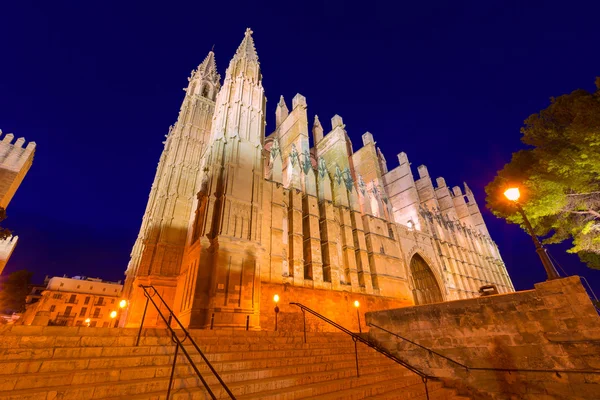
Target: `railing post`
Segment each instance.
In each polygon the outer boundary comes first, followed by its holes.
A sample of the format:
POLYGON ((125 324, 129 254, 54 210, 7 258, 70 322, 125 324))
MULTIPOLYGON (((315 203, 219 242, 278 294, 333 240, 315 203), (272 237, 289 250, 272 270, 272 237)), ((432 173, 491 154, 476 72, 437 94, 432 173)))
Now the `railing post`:
POLYGON ((174 356, 172 369, 170 377, 166 400, 169 400, 173 381, 177 358, 179 348, 179 344, 177 341, 174 356))
MULTIPOLYGON (((149 299, 146 295, 147 298, 146 303, 144 309, 142 318, 136 342, 136 347, 139 346, 139 343, 145 317, 149 301, 149 299)), ((146 290, 144 289, 143 289, 144 291, 146 290)))
POLYGON ((303 323, 304 337, 304 341, 305 345, 307 343, 306 330, 306 320, 305 311, 304 309, 300 309, 302 310, 303 318, 303 323))
POLYGON ((429 396, 427 382, 428 381, 426 377, 423 376, 422 379, 423 383, 424 383, 426 395, 426 399, 429 400, 429 396))
POLYGON ((357 377, 360 377, 359 372, 358 356, 357 349, 357 340, 354 336, 353 338, 355 350, 355 355, 356 367, 357 377))

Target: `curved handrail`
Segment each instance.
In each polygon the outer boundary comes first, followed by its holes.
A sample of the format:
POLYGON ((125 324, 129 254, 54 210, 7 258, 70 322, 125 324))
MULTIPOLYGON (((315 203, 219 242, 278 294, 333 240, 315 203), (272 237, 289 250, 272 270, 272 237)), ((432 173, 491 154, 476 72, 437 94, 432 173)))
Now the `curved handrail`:
POLYGON ((429 352, 445 359, 464 368, 468 371, 472 370, 487 371, 516 372, 536 372, 553 373, 558 375, 561 373, 573 373, 596 374, 600 374, 600 370, 587 370, 565 369, 532 369, 510 368, 477 367, 471 367, 456 361, 431 349, 414 342, 375 324, 371 323, 367 323, 367 325, 384 331, 400 339, 404 340, 429 352))
MULTIPOLYGON (((165 323, 171 334, 173 340, 177 342, 178 348, 180 347, 187 359, 206 389, 209 393, 212 399, 217 399, 198 369, 187 351, 183 346, 183 342, 188 339, 193 346, 197 351, 208 367, 227 393, 231 399, 235 400, 235 396, 233 394, 198 346, 185 327, 183 326, 174 313, 161 296, 153 285, 139 285, 139 287, 143 289, 145 296, 154 306, 165 323), (176 321, 180 328, 185 334, 184 339, 179 339, 172 327, 170 323, 173 318, 176 321), (169 311, 169 319, 167 320, 152 297, 158 296, 162 304, 169 311), (147 288, 151 288, 154 292, 152 295, 148 292, 147 288)), ((140 328, 140 334, 143 323, 143 319, 140 328)), ((146 308, 143 312, 145 317, 146 308)), ((138 336, 138 343, 139 341, 139 334, 138 336)))
MULTIPOLYGON (((394 355, 385 349, 382 348, 358 335, 315 311, 297 302, 291 302, 288 304, 297 306, 302 310, 308 312, 324 321, 350 336, 355 342, 358 341, 377 351, 390 359, 403 366, 412 372, 418 375, 425 380, 430 379, 435 377, 427 374, 394 355)), ((306 342, 306 335, 305 340, 306 342)))

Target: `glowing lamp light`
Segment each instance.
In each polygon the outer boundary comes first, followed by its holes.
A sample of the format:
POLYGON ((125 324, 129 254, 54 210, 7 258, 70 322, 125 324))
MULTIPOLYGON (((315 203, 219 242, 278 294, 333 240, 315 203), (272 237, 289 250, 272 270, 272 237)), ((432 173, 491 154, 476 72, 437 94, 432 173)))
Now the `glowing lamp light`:
POLYGON ((280 299, 279 295, 275 294, 273 298, 274 302, 277 303, 278 303, 278 302, 280 299))
POLYGON ((509 200, 512 201, 516 201, 519 199, 520 195, 519 189, 517 188, 508 188, 504 193, 505 197, 509 200))
POLYGON ((91 319, 89 318, 88 317, 85 321, 86 324, 89 328, 90 322, 91 324, 91 319))
POLYGON ((411 229, 412 229, 413 225, 413 223, 410 219, 407 223, 408 228, 411 229))
POLYGON ((110 314, 110 318, 114 319, 114 317, 115 319, 117 315, 117 311, 111 311, 110 314))
POLYGON ((119 302, 119 307, 121 308, 125 308, 127 305, 127 300, 124 299, 119 302))
POLYGON ((356 300, 354 301, 354 305, 357 309, 360 305, 360 304, 358 300, 356 300))

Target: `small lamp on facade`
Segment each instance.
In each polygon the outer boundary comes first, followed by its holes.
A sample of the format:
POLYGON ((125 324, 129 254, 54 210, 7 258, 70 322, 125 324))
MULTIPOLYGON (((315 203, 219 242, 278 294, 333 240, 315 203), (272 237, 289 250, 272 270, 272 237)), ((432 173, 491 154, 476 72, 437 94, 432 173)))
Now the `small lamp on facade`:
POLYGON ((127 300, 123 299, 119 302, 119 307, 122 309, 126 307, 127 307, 128 303, 127 300))
POLYGON ((357 315, 357 319, 358 323, 359 333, 362 333, 360 319, 359 308, 360 304, 358 300, 355 300, 354 303, 355 309, 356 307, 357 315))
POLYGON ((280 297, 279 299, 279 295, 275 294, 273 298, 275 305, 274 312, 275 310, 275 331, 277 331, 278 327, 278 314, 280 310, 279 309, 278 304, 280 297))
POLYGON ((91 319, 89 318, 88 317, 85 321, 85 323, 87 326, 88 327, 89 327, 91 323, 91 319))
POLYGON ((535 233, 532 226, 527 218, 523 209, 519 202, 520 194, 519 188, 513 187, 514 188, 509 188, 504 192, 504 196, 515 204, 517 210, 523 218, 523 221, 534 243, 536 250, 547 273, 548 280, 556 279, 560 277, 548 255, 545 248, 542 245, 535 233))

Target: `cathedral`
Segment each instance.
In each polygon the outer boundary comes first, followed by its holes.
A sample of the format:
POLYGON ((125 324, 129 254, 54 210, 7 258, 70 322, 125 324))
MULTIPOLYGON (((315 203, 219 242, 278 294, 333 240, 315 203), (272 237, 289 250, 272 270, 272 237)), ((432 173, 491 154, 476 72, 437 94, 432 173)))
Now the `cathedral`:
MULTIPOLYGON (((186 327, 205 329, 233 328, 244 329, 272 329, 274 294, 280 296, 282 305, 298 301, 342 324, 357 316, 352 305, 357 300, 363 312, 476 297, 481 286, 494 285, 500 294, 515 291, 496 245, 490 236, 472 192, 467 185, 449 187, 441 176, 433 181, 425 165, 418 166, 415 177, 406 153, 398 153, 399 166, 389 170, 384 156, 370 132, 363 133, 361 147, 355 150, 340 116, 332 116, 330 126, 315 115, 310 130, 306 98, 297 93, 289 105, 282 96, 277 104, 274 129, 266 134, 266 102, 260 66, 251 30, 247 30, 221 81, 212 50, 190 77, 178 119, 168 132, 138 236, 126 272, 124 293, 130 304, 121 322, 122 326, 139 326, 146 301, 140 284, 154 286, 186 327)), ((159 318, 149 310, 143 326, 159 325, 159 318)))

